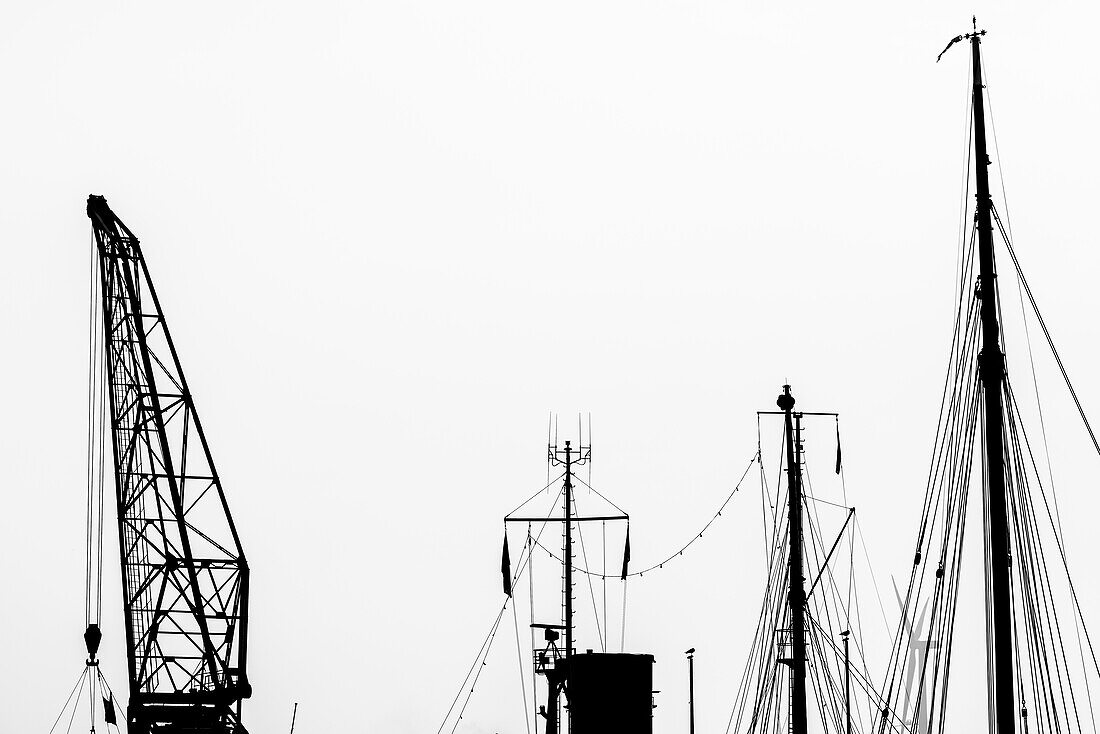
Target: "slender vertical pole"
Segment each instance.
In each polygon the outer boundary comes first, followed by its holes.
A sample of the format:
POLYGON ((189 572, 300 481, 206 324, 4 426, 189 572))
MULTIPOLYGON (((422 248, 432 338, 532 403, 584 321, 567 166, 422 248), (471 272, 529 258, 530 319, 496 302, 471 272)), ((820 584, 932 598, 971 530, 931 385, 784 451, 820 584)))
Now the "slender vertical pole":
MULTIPOLYGON (((570 441, 565 441, 566 467, 564 488, 565 550, 564 555, 565 579, 565 680, 569 680, 571 673, 571 660, 573 653, 573 578, 572 525, 571 518, 573 485, 572 481, 571 452, 570 441)), ((571 731, 571 707, 567 707, 567 732, 571 731)))
POLYGON ((1015 721, 1011 596, 1011 555, 1004 462, 1002 390, 1004 360, 1000 345, 988 170, 989 161, 986 138, 979 32, 970 35, 973 59, 973 103, 976 193, 976 218, 979 254, 979 296, 981 301, 982 343, 979 359, 979 368, 983 391, 985 434, 985 469, 988 497, 987 528, 990 540, 989 576, 993 634, 992 646, 993 690, 996 734, 1014 734, 1015 721))
POLYGON ((849 638, 850 632, 846 630, 841 633, 843 641, 844 649, 845 681, 845 705, 846 727, 846 734, 851 734, 852 730, 851 708, 850 701, 850 669, 849 646, 849 638))
POLYGON ((689 734, 694 734, 695 730, 694 688, 694 654, 688 654, 689 670, 689 734))
POLYGON ((777 405, 784 413, 786 454, 788 482, 789 544, 789 603, 791 614, 791 656, 786 662, 790 666, 791 716, 791 734, 807 734, 805 619, 805 601, 802 547, 802 481, 800 460, 801 448, 801 413, 791 414, 796 401, 791 394, 789 385, 783 385, 783 393, 777 400, 777 405))
POLYGON ((565 567, 565 656, 567 663, 573 654, 573 616, 572 539, 571 506, 572 502, 571 455, 570 441, 565 441, 566 466, 564 487, 565 549, 564 555, 565 567))
POLYGON ((290 734, 293 734, 295 726, 296 718, 296 712, 298 707, 298 703, 296 701, 294 704, 292 716, 292 721, 290 729, 290 734))

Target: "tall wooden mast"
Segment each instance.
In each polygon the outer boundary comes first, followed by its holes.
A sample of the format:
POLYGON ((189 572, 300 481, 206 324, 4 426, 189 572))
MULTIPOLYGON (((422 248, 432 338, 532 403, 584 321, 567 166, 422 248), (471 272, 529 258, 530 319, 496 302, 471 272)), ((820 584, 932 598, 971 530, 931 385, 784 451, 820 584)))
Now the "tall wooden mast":
POLYGON ((992 628, 991 661, 996 734, 1014 734, 1015 726, 1014 682, 1011 595, 1011 552, 1005 477, 1002 390, 1005 368, 1000 336, 988 169, 989 164, 984 117, 984 106, 980 46, 980 39, 984 32, 979 32, 975 30, 970 36, 973 64, 973 102, 976 196, 976 221, 978 237, 979 272, 978 290, 982 331, 982 341, 979 363, 984 409, 984 461, 988 514, 986 525, 989 538, 989 575, 992 628))
POLYGON ((800 432, 802 413, 792 414, 795 400, 791 394, 789 385, 783 385, 783 392, 777 400, 777 405, 784 413, 786 457, 788 484, 789 540, 789 603, 791 618, 791 653, 789 658, 782 660, 790 667, 791 717, 791 734, 807 734, 806 673, 805 616, 805 599, 802 546, 802 480, 800 456, 801 452, 800 432))

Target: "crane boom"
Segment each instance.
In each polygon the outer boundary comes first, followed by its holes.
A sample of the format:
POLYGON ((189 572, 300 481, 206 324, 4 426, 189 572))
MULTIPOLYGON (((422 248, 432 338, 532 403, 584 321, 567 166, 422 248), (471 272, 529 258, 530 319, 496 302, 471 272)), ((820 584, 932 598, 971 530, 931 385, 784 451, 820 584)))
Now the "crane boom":
POLYGON ((87 202, 98 254, 107 385, 113 453, 129 682, 128 733, 244 734, 240 702, 252 694, 246 673, 249 569, 217 472, 137 237, 109 208, 103 196, 90 196, 87 202))

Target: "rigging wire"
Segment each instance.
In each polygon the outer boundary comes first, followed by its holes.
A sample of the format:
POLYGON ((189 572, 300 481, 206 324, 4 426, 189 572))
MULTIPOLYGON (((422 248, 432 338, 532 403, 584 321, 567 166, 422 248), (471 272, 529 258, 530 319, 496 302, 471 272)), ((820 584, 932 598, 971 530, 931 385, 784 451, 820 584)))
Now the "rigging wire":
MULTIPOLYGON (((1051 487, 1058 533, 1062 534, 1062 524, 1057 492, 1054 491, 1054 481, 1045 416, 1039 388, 1039 384, 1027 312, 1024 301, 1024 289, 1019 264, 1014 262, 1017 273, 1017 293, 1028 356, 1032 383, 1043 448, 1043 455, 1047 476, 1051 487)), ((1014 237, 1012 230, 1002 160, 999 150, 991 92, 987 89, 987 97, 989 104, 989 118, 993 135, 995 155, 998 163, 998 178, 1000 182, 1005 213, 1005 223, 1002 234, 1009 248, 1014 237)), ((1092 727, 1095 731, 1096 725, 1091 687, 1087 673, 1081 640, 1081 621, 1075 614, 1074 627, 1082 671, 1086 671, 1083 677, 1092 727)), ((998 213, 994 207, 993 213, 996 218, 998 213)))
POLYGON ((807 502, 812 502, 831 506, 835 508, 842 509, 851 511, 855 508, 844 504, 832 502, 827 500, 821 499, 813 496, 811 491, 804 493, 804 500, 807 502))
MULTIPOLYGON (((888 633, 890 633, 890 625, 882 601, 881 594, 873 574, 870 574, 877 601, 883 621, 888 633)), ((872 566, 869 553, 858 516, 855 523, 856 535, 858 535, 867 565, 869 570, 872 566)))
MULTIPOLYGON (((594 574, 585 574, 588 584, 597 633, 598 638, 601 648, 605 648, 604 632, 601 628, 597 606, 596 596, 593 587, 592 579, 594 574)), ((577 532, 582 552, 582 556, 586 568, 589 565, 584 543, 582 527, 583 523, 577 523, 577 532)), ((579 516, 579 510, 577 510, 576 498, 574 496, 573 501, 577 516, 579 516)), ((601 576, 605 582, 606 575, 601 576)))
POLYGON ((811 585, 810 589, 806 594, 807 601, 816 588, 828 566, 828 563, 843 537, 849 523, 853 518, 855 514, 855 507, 848 508, 850 511, 836 539, 821 564, 821 570, 811 585))
MULTIPOLYGON (((948 362, 941 398, 940 415, 936 430, 916 544, 914 560, 902 610, 903 619, 908 618, 914 600, 922 596, 925 577, 922 563, 923 553, 932 551, 932 540, 928 534, 935 519, 945 513, 952 517, 956 500, 949 499, 944 507, 945 496, 954 498, 965 484, 961 479, 969 466, 969 453, 962 449, 963 444, 973 447, 973 442, 952 442, 950 436, 962 434, 973 435, 977 406, 976 371, 969 368, 976 351, 977 337, 977 301, 973 288, 967 288, 973 277, 975 232, 974 227, 970 231, 969 244, 960 260, 959 292, 948 362)), ((912 631, 900 625, 894 637, 887 676, 884 680, 882 697, 886 704, 879 714, 884 725, 898 694, 900 667, 912 644, 912 631)), ((943 584, 936 583, 935 588, 932 627, 938 628, 943 584)), ((957 536, 946 532, 953 524, 945 521, 940 563, 957 536)), ((935 657, 939 661, 948 650, 940 650, 935 657)), ((950 600, 944 608, 954 608, 950 600)), ((926 668, 922 667, 922 687, 926 668)), ((936 704, 933 698, 931 710, 935 710, 936 704)))
POLYGON ((511 511, 505 515, 506 518, 510 517, 520 510, 554 484, 562 479, 565 475, 564 472, 549 482, 525 500, 511 511))
MULTIPOLYGON (((436 733, 442 733, 464 691, 468 682, 470 687, 465 700, 458 712, 454 726, 451 730, 452 734, 456 729, 471 699, 482 670, 487 664, 487 657, 497 633, 502 618, 512 597, 506 597, 465 676, 436 733), (471 674, 475 677, 470 683, 471 674), (477 674, 473 674, 476 668, 477 674)), ((533 552, 529 550, 522 555, 517 569, 511 580, 510 588, 514 588, 515 584, 533 558, 533 552)), ((538 533, 533 540, 535 544, 547 526, 548 522, 544 520, 541 525, 538 533)), ((556 506, 559 493, 552 504, 556 506)))
POLYGON ((531 734, 531 720, 527 717, 531 710, 528 706, 526 692, 526 687, 523 674, 524 670, 522 648, 519 630, 518 620, 517 605, 512 603, 512 608, 516 638, 517 659, 519 668, 519 679, 521 688, 523 704, 524 717, 527 733, 531 734))
POLYGON ((584 480, 579 477, 578 475, 574 474, 573 478, 583 485, 602 499, 624 515, 630 514, 606 497, 584 480))
POLYGON ((467 681, 476 667, 477 672, 471 683, 468 695, 459 710, 454 725, 451 730, 452 734, 457 728, 461 720, 479 679, 482 671, 487 664, 487 656, 509 602, 512 597, 507 597, 496 617, 484 641, 477 657, 463 682, 463 686, 456 697, 451 709, 448 710, 447 716, 437 733, 442 731, 446 724, 454 705, 458 700, 467 681))
POLYGON ((1019 279, 1031 305, 1041 329, 1080 417, 1098 455, 1100 455, 1100 443, 1085 413, 1084 409, 1053 340, 1046 322, 1039 309, 1029 284, 1024 274, 1004 226, 994 208, 994 216, 1006 245, 1019 279))
MULTIPOLYGON (((1023 562, 1021 568, 1024 595, 1024 610, 1029 649, 1034 662, 1043 666, 1045 673, 1040 682, 1045 686, 1049 675, 1049 656, 1038 640, 1044 629, 1052 647, 1055 646, 1056 664, 1055 670, 1063 709, 1068 717, 1065 695, 1068 687, 1071 707, 1080 730, 1079 715, 1072 680, 1069 676, 1068 666, 1057 609, 1052 604, 1052 587, 1042 545, 1035 541, 1039 532, 1031 492, 1018 491, 1018 496, 1012 496, 1012 508, 1017 520, 1017 536, 1023 562), (1067 677, 1064 687, 1061 678, 1064 664, 1067 677), (1028 582, 1031 575, 1038 575, 1038 582, 1028 582)), ((1027 443, 1026 433, 1020 425, 1018 406, 1009 386, 1007 391, 1012 402, 1008 425, 1014 453, 1012 467, 1021 490, 1026 486, 1027 478, 1023 460, 1024 451, 1020 443, 1021 434, 1027 443)), ((1028 445, 1028 452, 1038 480, 1038 467, 1028 445)), ((1054 518, 1048 515, 1057 541, 1058 533, 1054 518)))
POLYGON ((50 734, 54 732, 58 724, 61 720, 70 703, 77 692, 77 688, 81 685, 85 677, 85 671, 82 670, 75 683, 70 693, 50 730, 50 734))
MULTIPOLYGON (((1093 660, 1095 672, 1100 676, 1100 662, 1097 658, 1078 600, 1075 586, 1070 575, 1067 558, 1064 549, 1060 530, 1047 498, 1046 492, 1040 480, 1037 479, 1045 511, 1054 533, 1054 538, 1067 579, 1068 585, 1072 595, 1077 613, 1081 620, 1081 624, 1093 660)), ((1027 451, 1032 461, 1033 470, 1038 474, 1038 467, 1025 432, 1022 433, 1027 451)), ((1014 395, 1010 392, 1011 405, 1018 410, 1014 395)))
MULTIPOLYGON (((102 616, 102 596, 105 475, 107 435, 107 390, 105 340, 101 318, 102 296, 99 284, 99 252, 94 233, 90 235, 89 259, 88 336, 86 425, 85 546, 85 582, 84 619, 86 627, 97 626, 102 616)), ((50 730, 51 734, 57 730, 71 706, 65 732, 70 731, 81 706, 81 699, 87 687, 89 719, 94 732, 97 707, 97 690, 107 692, 109 705, 114 706, 113 694, 89 648, 89 656, 50 730)), ((107 724, 107 728, 114 726, 117 733, 117 724, 107 724)))
MULTIPOLYGON (((76 715, 77 710, 80 706, 74 706, 72 714, 70 717, 66 731, 67 733, 71 731, 72 725, 76 715)), ((80 696, 83 691, 84 685, 87 681, 87 674, 82 675, 79 689, 77 693, 77 701, 79 701, 80 696)))
MULTIPOLYGON (((987 90, 986 95, 989 101, 989 117, 992 131, 1005 212, 1005 224, 1001 225, 997 210, 992 209, 1017 271, 1017 287, 1033 385, 1048 477, 1051 487, 1059 534, 1061 534, 1061 517, 1057 494, 1054 490, 1054 482, 1044 413, 1039 393, 1039 386, 1026 311, 1023 300, 1024 278, 1011 244, 1013 237, 1002 160, 1000 153, 993 111, 991 92, 987 90)), ((1088 431, 1096 448, 1096 439, 1078 400, 1044 323, 1043 328, 1048 344, 1053 352, 1088 431)), ((1084 620, 1075 615, 1074 626, 1082 670, 1086 670, 1081 640, 1081 626, 1084 620)), ((1094 730, 1096 726, 1090 680, 1086 673, 1084 680, 1091 722, 1094 730)), ((1032 306, 1038 316, 1037 304, 1027 288, 1032 306)))
POLYGON ((971 135, 973 119, 973 108, 972 91, 969 83, 973 65, 970 57, 965 73, 967 78, 963 134, 965 154, 960 188, 962 192, 959 209, 959 223, 957 237, 956 276, 956 292, 960 294, 970 285, 964 276, 963 266, 966 254, 967 219, 970 212, 969 201, 971 163, 973 152, 973 140, 971 135))
MULTIPOLYGON (((823 579, 827 582, 821 587, 826 598, 816 597, 813 601, 815 611, 807 611, 810 616, 824 617, 832 633, 826 633, 823 627, 819 631, 821 635, 831 641, 839 629, 857 630, 853 641, 856 647, 856 664, 861 664, 865 675, 869 678, 865 654, 861 642, 863 636, 861 624, 853 624, 850 611, 850 597, 847 605, 841 595, 840 586, 833 570, 828 564, 849 522, 857 519, 853 508, 843 508, 849 510, 843 527, 829 552, 821 560, 821 553, 824 549, 824 538, 820 532, 821 522, 815 507, 807 505, 807 515, 811 521, 812 549, 818 559, 819 574, 806 596, 808 602, 814 590, 823 579), (833 626, 833 607, 837 610, 836 617, 837 627, 833 626)), ((839 701, 839 680, 844 674, 839 653, 828 658, 818 643, 818 660, 827 672, 822 675, 818 689, 831 691, 835 697, 834 701, 839 701), (830 668, 830 662, 836 667, 830 668)), ((830 712, 837 723, 838 732, 841 728, 842 714, 837 704, 830 712)), ((809 462, 806 458, 803 463, 808 487, 813 475, 809 470, 809 462)), ((854 572, 854 563, 849 569, 849 582, 851 585, 854 572)), ((826 711, 826 701, 822 700, 822 712, 826 711)), ((804 496, 809 500, 814 500, 812 493, 804 496)), ((833 649, 838 650, 833 643, 833 649)))
POLYGON ((105 454, 104 405, 106 397, 102 343, 102 328, 100 310, 101 298, 98 284, 99 256, 93 232, 91 239, 89 265, 89 304, 88 321, 87 404, 86 553, 85 600, 85 626, 98 622, 101 614, 103 511, 103 467, 105 454))

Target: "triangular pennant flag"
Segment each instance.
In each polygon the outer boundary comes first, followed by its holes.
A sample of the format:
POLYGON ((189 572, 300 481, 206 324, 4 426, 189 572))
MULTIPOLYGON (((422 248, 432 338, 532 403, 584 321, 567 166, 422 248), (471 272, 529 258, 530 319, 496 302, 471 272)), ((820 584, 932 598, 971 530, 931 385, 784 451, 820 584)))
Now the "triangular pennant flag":
POLYGON ((621 580, 625 581, 628 575, 628 568, 630 557, 630 555, 629 524, 627 527, 624 550, 622 571, 621 580))
POLYGON ((501 569, 504 593, 510 597, 512 596, 510 561, 509 551, 506 532, 505 533, 502 556, 501 569))
POLYGON ((842 458, 839 428, 839 423, 837 423, 836 434, 837 441, 836 442, 836 456, 835 473, 839 475, 841 473, 842 463, 842 458))
POLYGON ((115 709, 113 703, 113 694, 110 694, 110 698, 103 698, 104 710, 104 719, 106 724, 117 726, 117 723, 115 709))

